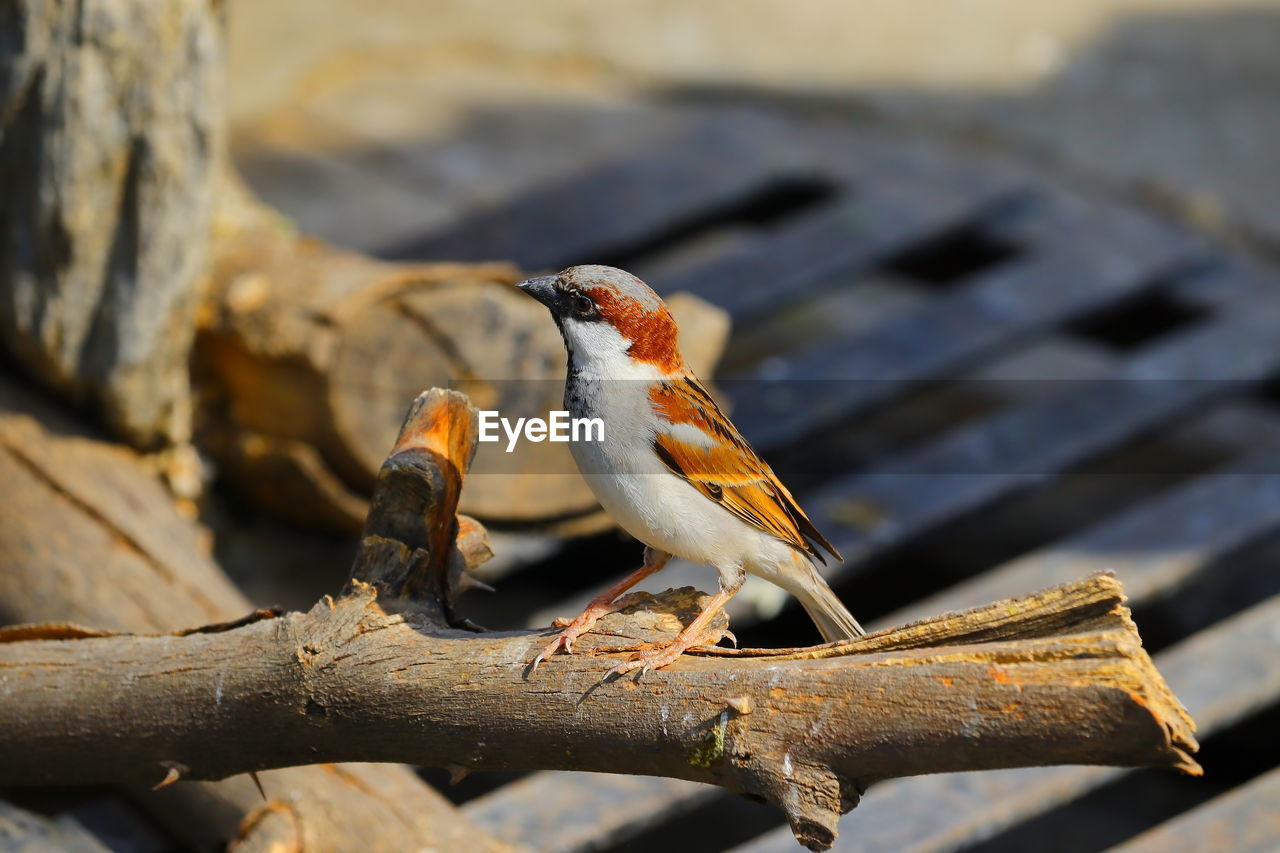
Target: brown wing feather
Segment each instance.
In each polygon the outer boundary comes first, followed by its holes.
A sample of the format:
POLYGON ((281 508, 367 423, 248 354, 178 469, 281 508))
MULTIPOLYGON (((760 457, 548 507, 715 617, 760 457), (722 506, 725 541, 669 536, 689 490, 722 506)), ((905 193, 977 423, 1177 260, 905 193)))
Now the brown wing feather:
POLYGON ((650 393, 650 400, 655 410, 671 423, 691 425, 714 439, 712 446, 702 446, 681 440, 670 433, 659 433, 654 440, 655 450, 668 468, 743 520, 825 562, 815 543, 839 559, 843 559, 826 538, 818 531, 768 465, 759 458, 706 391, 692 375, 661 384, 650 393))

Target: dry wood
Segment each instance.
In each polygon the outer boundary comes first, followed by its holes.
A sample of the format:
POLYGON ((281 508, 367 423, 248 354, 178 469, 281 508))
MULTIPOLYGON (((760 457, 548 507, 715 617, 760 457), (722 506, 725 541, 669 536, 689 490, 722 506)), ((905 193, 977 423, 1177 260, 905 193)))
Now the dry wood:
POLYGON ((832 844, 838 818, 872 781, 903 775, 1061 763, 1170 766, 1195 773, 1193 725, 1145 655, 1117 581, 1104 575, 967 612, 945 615, 854 641, 806 650, 724 650, 685 659, 640 679, 600 680, 622 649, 671 638, 701 599, 691 588, 636 598, 574 647, 588 654, 556 657, 532 676, 526 666, 546 635, 518 632, 477 635, 448 626, 448 578, 464 577, 465 541, 444 536, 470 449, 465 443, 471 412, 455 396, 435 392, 417 404, 383 473, 347 593, 311 609, 226 630, 157 636, 104 636, 0 643, 0 664, 7 677, 32 689, 0 695, 0 743, 25 745, 0 763, 0 785, 153 781, 177 761, 188 778, 207 778, 321 760, 399 760, 458 769, 546 768, 653 774, 707 782, 767 799, 784 810, 798 839, 816 849, 832 844))
MULTIPOLYGON (((253 609, 210 558, 200 530, 176 514, 172 499, 135 453, 84 435, 76 424, 33 398, 0 375, 0 482, 4 482, 4 512, 0 514, 0 623, 72 622, 118 631, 161 632, 244 616, 253 609)), ((167 771, 158 767, 134 792, 140 804, 193 847, 204 849, 238 838, 239 850, 266 850, 288 830, 288 849, 333 850, 364 848, 413 849, 434 844, 441 849, 493 849, 497 846, 404 766, 343 764, 293 768, 260 774, 269 800, 265 802, 247 775, 216 783, 183 782, 152 793, 167 771)), ((27 749, 22 742, 5 741, 3 763, 27 749)), ((76 636, 69 625, 54 636, 76 636)), ((23 634, 8 628, 11 638, 23 634)))
MULTIPOLYGON (((202 438, 243 492, 273 512, 309 526, 360 530, 379 467, 396 434, 405 403, 424 387, 462 382, 479 408, 501 410, 506 417, 539 416, 562 407, 565 354, 558 335, 543 309, 511 286, 522 274, 510 264, 388 263, 299 235, 229 178, 220 206, 210 298, 197 343, 198 379, 208 398, 209 429, 202 438)), ((582 530, 607 524, 563 444, 523 443, 516 454, 480 454, 475 476, 463 498, 462 509, 489 522, 555 524, 557 530, 582 530)), ((692 296, 672 299, 689 363, 708 376, 727 339, 727 314, 692 296)))
MULTIPOLYGON (((386 612, 367 585, 334 603, 226 632, 154 637, 124 636, 0 645, 0 667, 30 689, 0 697, 0 743, 23 744, 0 768, 0 785, 155 781, 173 761, 185 766, 187 778, 219 778, 240 772, 326 760, 407 760, 423 765, 477 769, 574 769, 663 775, 713 783, 766 798, 783 808, 802 842, 824 847, 834 839, 836 818, 874 780, 914 774, 1060 763, 1174 766, 1193 771, 1191 726, 1142 652, 1115 580, 1099 577, 1037 596, 1010 601, 818 654, 689 659, 638 681, 599 682, 612 661, 584 655, 555 659, 545 672, 527 678, 526 665, 543 636, 450 633, 420 616, 386 612), (1026 636, 966 644, 977 636, 1026 636)), ((595 640, 615 647, 671 637, 699 597, 689 589, 648 600, 602 623, 595 640)))
POLYGON ((0 68, 0 260, 0 337, 8 349, 49 384, 100 409, 114 430, 140 446, 186 440, 190 429, 188 360, 214 208, 215 174, 223 153, 222 67, 223 51, 219 5, 205 0, 88 0, 78 3, 9 0, 0 6, 0 68))

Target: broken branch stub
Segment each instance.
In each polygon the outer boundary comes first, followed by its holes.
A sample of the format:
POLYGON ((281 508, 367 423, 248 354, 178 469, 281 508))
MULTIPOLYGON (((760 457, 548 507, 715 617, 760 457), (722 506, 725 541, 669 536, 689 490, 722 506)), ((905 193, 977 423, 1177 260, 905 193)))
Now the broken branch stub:
POLYGON ((349 584, 368 583, 377 587, 385 598, 408 599, 440 628, 446 626, 457 597, 468 583, 467 571, 490 556, 484 528, 476 521, 456 515, 463 480, 476 448, 478 415, 464 394, 436 387, 419 395, 408 411, 392 451, 382 465, 349 584))

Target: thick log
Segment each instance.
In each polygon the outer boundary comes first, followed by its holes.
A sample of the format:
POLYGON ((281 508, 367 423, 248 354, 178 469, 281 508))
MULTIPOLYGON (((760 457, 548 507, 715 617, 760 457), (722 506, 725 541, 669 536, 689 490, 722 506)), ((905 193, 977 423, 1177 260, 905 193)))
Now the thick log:
MULTIPOLYGON (((162 632, 245 616, 252 608, 211 559, 203 532, 175 511, 173 501, 142 459, 130 451, 84 435, 77 425, 0 376, 0 482, 4 482, 4 512, 0 514, 0 623, 78 623, 116 631, 162 632)), ((266 850, 287 831, 292 849, 339 850, 368 847, 387 849, 495 849, 496 845, 404 766, 320 765, 263 773, 266 801, 246 775, 216 783, 182 782, 152 793, 150 788, 166 777, 167 769, 159 768, 133 792, 139 804, 191 846, 204 849, 237 839, 237 850, 266 850)), ((0 749, 8 756, 25 748, 7 741, 0 749)))
POLYGON ((435 391, 417 401, 383 470, 347 593, 303 612, 174 636, 78 635, 54 626, 56 640, 26 631, 0 635, 0 672, 31 690, 0 694, 0 744, 14 744, 0 762, 0 784, 140 782, 176 766, 186 778, 208 778, 326 760, 401 760, 454 769, 571 769, 658 775, 707 782, 766 799, 785 811, 798 840, 818 850, 832 844, 838 818, 873 781, 916 774, 1064 763, 1169 766, 1195 774, 1193 725, 1144 652, 1118 582, 1106 575, 826 647, 784 650, 707 649, 639 679, 601 679, 621 653, 672 638, 704 599, 692 588, 636 597, 574 645, 578 655, 553 657, 535 674, 527 666, 546 634, 522 632, 477 634, 448 627, 448 601, 468 552, 450 524, 472 447, 474 413, 457 394, 435 391))
POLYGON ((0 337, 13 355, 51 386, 100 410, 114 431, 141 447, 184 441, 190 433, 188 360, 214 208, 216 166, 223 156, 222 43, 219 4, 202 0, 88 0, 77 4, 42 0, 4 0, 0 14, 0 198, 0 337))
MULTIPOLYGON (((564 350, 544 309, 510 286, 523 275, 510 264, 389 263, 301 236, 230 179, 220 206, 210 298, 197 341, 197 378, 209 401, 201 440, 245 495, 272 512, 307 526, 360 531, 380 466, 397 433, 405 402, 425 387, 463 387, 480 409, 500 409, 506 417, 546 417, 548 410, 563 408, 564 350)), ((487 522, 580 531, 609 525, 562 444, 524 444, 511 456, 490 445, 475 460, 475 474, 463 495, 462 510, 487 522)), ((727 314, 694 297, 683 295, 672 299, 690 364, 709 376, 728 338, 727 314)))

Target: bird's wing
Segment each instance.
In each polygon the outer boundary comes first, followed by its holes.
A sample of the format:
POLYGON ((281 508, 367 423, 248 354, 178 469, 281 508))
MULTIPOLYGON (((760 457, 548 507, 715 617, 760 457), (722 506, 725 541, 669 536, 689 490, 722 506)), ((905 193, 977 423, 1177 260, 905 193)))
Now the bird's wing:
POLYGON ((687 376, 664 381, 650 391, 650 403, 663 425, 654 438, 654 450, 668 468, 694 486, 706 496, 748 523, 826 562, 814 543, 820 545, 838 559, 843 559, 826 538, 822 536, 767 464, 758 457, 695 377, 687 376))

